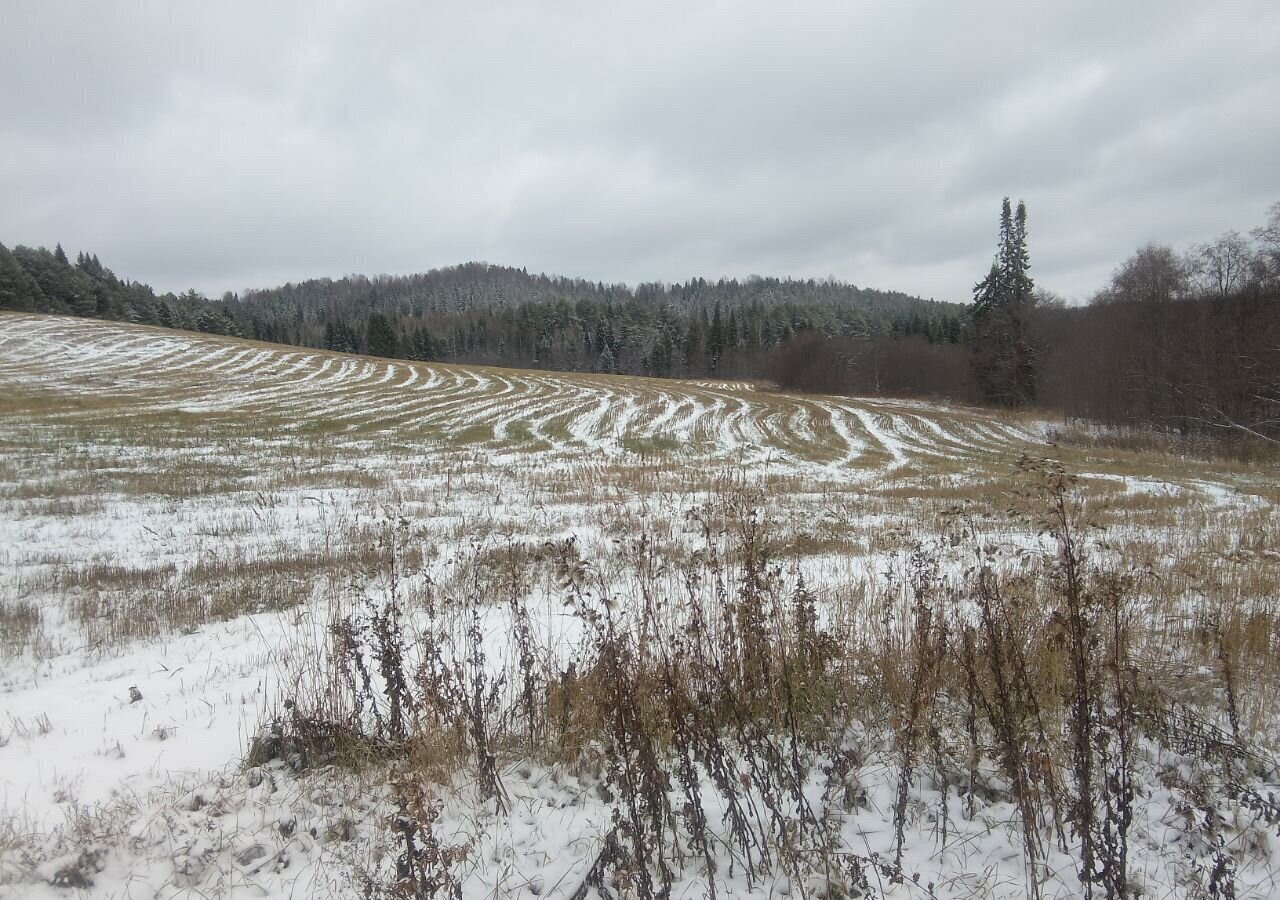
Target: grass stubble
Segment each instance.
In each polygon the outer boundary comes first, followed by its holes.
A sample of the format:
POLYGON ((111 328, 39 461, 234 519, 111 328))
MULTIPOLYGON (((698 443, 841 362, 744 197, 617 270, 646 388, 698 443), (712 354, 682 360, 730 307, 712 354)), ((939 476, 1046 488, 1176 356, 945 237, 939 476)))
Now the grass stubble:
MULTIPOLYGON (((1016 838, 1026 892, 1126 898, 1147 889, 1132 852, 1145 798, 1157 788, 1170 796, 1182 848, 1172 880, 1180 896, 1236 897, 1239 869, 1256 864, 1280 820, 1274 795, 1280 607, 1276 490, 1267 464, 1200 462, 1146 442, 1136 447, 1064 435, 1050 452, 920 456, 885 470, 874 452, 827 477, 777 462, 698 463, 666 432, 626 433, 615 456, 558 443, 556 430, 514 422, 503 445, 488 423, 437 432, 341 426, 287 412, 194 416, 139 389, 84 394, 21 383, 4 393, 0 506, 14 520, 53 528, 62 540, 6 553, 6 595, 0 609, 3 655, 13 664, 69 652, 100 655, 245 615, 315 609, 324 627, 302 631, 277 659, 287 691, 246 754, 245 772, 355 779, 378 786, 376 849, 345 860, 366 897, 459 897, 492 822, 515 814, 509 773, 532 766, 592 787, 609 812, 578 881, 554 886, 562 896, 665 896, 691 882, 709 897, 777 886, 811 897, 956 894, 960 882, 930 883, 949 867, 912 868, 963 853, 958 820, 993 817, 1016 838), (889 844, 858 843, 852 823, 868 806, 868 770, 890 770, 889 844), (126 552, 106 538, 123 521, 139 523, 147 545, 126 552), (444 821, 459 805, 473 809, 468 832, 444 821), (923 820, 933 822, 929 849, 913 848, 923 820), (1226 479, 1240 501, 1224 504, 1214 492, 1226 479)), ((83 811, 63 829, 61 849, 82 847, 56 878, 83 888, 100 868, 110 816, 83 811)), ((12 821, 0 841, 12 850, 37 844, 12 821)), ((765 398, 762 433, 777 426, 773 398, 765 398)))

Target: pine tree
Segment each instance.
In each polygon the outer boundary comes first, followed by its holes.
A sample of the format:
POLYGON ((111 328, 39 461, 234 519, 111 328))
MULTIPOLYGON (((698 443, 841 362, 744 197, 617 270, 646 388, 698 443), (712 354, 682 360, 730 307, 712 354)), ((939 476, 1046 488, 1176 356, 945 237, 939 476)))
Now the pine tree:
POLYGON ((684 358, 686 374, 693 375, 700 373, 700 363, 703 346, 703 330, 699 318, 693 317, 689 324, 685 339, 684 358))
POLYGON ((725 346, 725 340, 722 316, 720 303, 718 301, 715 305, 708 338, 707 346, 712 372, 717 369, 720 358, 723 354, 725 346))
POLYGON ((368 354, 373 356, 388 357, 396 357, 399 344, 396 331, 389 320, 384 314, 375 311, 368 314, 366 335, 368 354))
POLYGON ((435 354, 434 343, 426 327, 421 325, 415 331, 413 337, 413 358, 420 360, 429 360, 434 358, 435 354))
POLYGON ((596 371, 611 374, 616 373, 617 369, 615 357, 610 347, 606 344, 597 361, 596 371))
POLYGON ((23 310, 39 309, 42 292, 35 280, 28 274, 5 246, 0 243, 0 308, 23 310))
POLYGON ((196 330, 207 333, 222 335, 227 334, 227 320, 223 317, 210 310, 201 313, 198 317, 195 324, 196 330))
POLYGON ((1030 268, 1027 244, 1027 214, 1025 205, 1021 200, 1014 212, 1007 197, 1003 200, 996 257, 988 275, 974 287, 974 301, 971 311, 974 376, 986 401, 1009 406, 1024 406, 1034 402, 1036 394, 1036 353, 1029 336, 1029 320, 1034 301, 1034 282, 1028 273, 1030 268))

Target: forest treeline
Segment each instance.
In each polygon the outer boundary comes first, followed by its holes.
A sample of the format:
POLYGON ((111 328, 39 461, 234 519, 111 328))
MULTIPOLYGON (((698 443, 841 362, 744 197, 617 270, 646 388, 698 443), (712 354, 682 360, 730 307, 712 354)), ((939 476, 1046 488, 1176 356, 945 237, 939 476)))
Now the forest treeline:
POLYGON ((761 377, 769 353, 795 335, 811 331, 832 335, 917 335, 935 343, 962 339, 964 307, 835 282, 767 278, 709 281, 698 278, 682 284, 643 283, 635 287, 529 274, 525 270, 472 263, 415 276, 314 280, 228 299, 226 304, 270 339, 382 356, 543 369, 671 377, 761 377))
POLYGON ((243 335, 243 330, 226 309, 193 291, 177 296, 170 293, 158 296, 148 285, 119 278, 94 255, 81 252, 72 264, 60 244, 53 250, 17 246, 11 250, 0 243, 0 309, 85 316, 215 333, 243 335))
POLYGON ((1038 403, 1072 416, 1121 427, 1153 428, 1188 436, 1207 436, 1231 442, 1280 444, 1280 206, 1273 207, 1270 225, 1258 231, 1259 239, 1254 246, 1233 232, 1179 257, 1168 246, 1148 245, 1138 250, 1114 274, 1111 284, 1081 310, 1051 303, 1039 305, 1032 318, 1034 343, 1040 356, 1038 403))
POLYGON ((769 376, 782 387, 819 392, 937 397, 1002 406, 1032 406, 1122 429, 1139 429, 1232 442, 1280 444, 1280 202, 1271 207, 1267 223, 1245 236, 1235 230, 1178 254, 1172 247, 1150 244, 1140 248, 1116 269, 1110 282, 1083 306, 1068 306, 1052 294, 1036 288, 1030 275, 1025 206, 1013 213, 1007 200, 1001 215, 999 247, 990 273, 976 285, 958 343, 929 343, 909 335, 896 340, 803 334, 784 344, 770 358, 769 376))
POLYGON ((394 358, 558 370, 675 377, 763 377, 770 352, 797 334, 809 332, 862 338, 915 336, 935 344, 962 339, 964 306, 858 287, 834 281, 763 278, 626 286, 531 274, 522 270, 474 262, 417 275, 318 279, 209 300, 194 292, 158 295, 145 285, 119 279, 94 256, 81 253, 73 264, 61 249, 17 247, 11 252, 0 245, 0 307, 92 316, 252 338, 265 341, 394 358))
POLYGON ((1005 201, 992 271, 976 285, 972 305, 945 303, 829 281, 760 278, 626 286, 530 274, 524 270, 474 262, 418 275, 319 279, 210 300, 193 291, 159 295, 146 285, 119 278, 92 254, 80 253, 73 263, 61 249, 0 246, 0 308, 101 317, 339 351, 408 359, 670 377, 767 378, 784 388, 816 392, 940 398, 963 402, 1040 407, 1110 425, 1249 441, 1280 442, 1280 202, 1249 238, 1234 231, 1181 253, 1165 246, 1145 245, 1118 267, 1110 283, 1085 306, 1071 307, 1036 286, 1030 275, 1026 208, 1005 201))

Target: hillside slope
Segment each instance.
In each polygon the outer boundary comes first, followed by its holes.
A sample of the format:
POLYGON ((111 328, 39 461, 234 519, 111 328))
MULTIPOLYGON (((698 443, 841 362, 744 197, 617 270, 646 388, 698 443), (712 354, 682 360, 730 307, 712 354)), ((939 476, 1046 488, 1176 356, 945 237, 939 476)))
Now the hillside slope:
POLYGON ((86 388, 104 410, 128 408, 131 417, 164 410, 199 416, 206 424, 223 423, 248 435, 301 430, 350 443, 380 439, 408 445, 463 444, 505 452, 589 455, 601 462, 627 454, 659 453, 740 462, 767 462, 799 470, 818 466, 867 475, 923 458, 960 459, 1010 451, 1036 439, 1035 431, 989 413, 925 404, 787 395, 762 391, 748 382, 683 381, 600 375, 575 375, 383 360, 321 351, 285 349, 241 340, 62 317, 4 315, 0 317, 0 379, 48 390, 86 388), (166 385, 162 397, 142 387, 157 379, 166 385))

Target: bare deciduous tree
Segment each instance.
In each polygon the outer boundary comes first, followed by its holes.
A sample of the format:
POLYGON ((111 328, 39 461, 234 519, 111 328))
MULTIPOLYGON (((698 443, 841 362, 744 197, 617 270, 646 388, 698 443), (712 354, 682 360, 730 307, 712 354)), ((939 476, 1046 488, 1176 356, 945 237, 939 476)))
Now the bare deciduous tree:
POLYGON ((1195 245, 1188 255, 1187 264, 1200 289, 1224 298, 1242 288, 1250 271, 1254 253, 1248 242, 1237 231, 1230 231, 1208 244, 1195 245))

